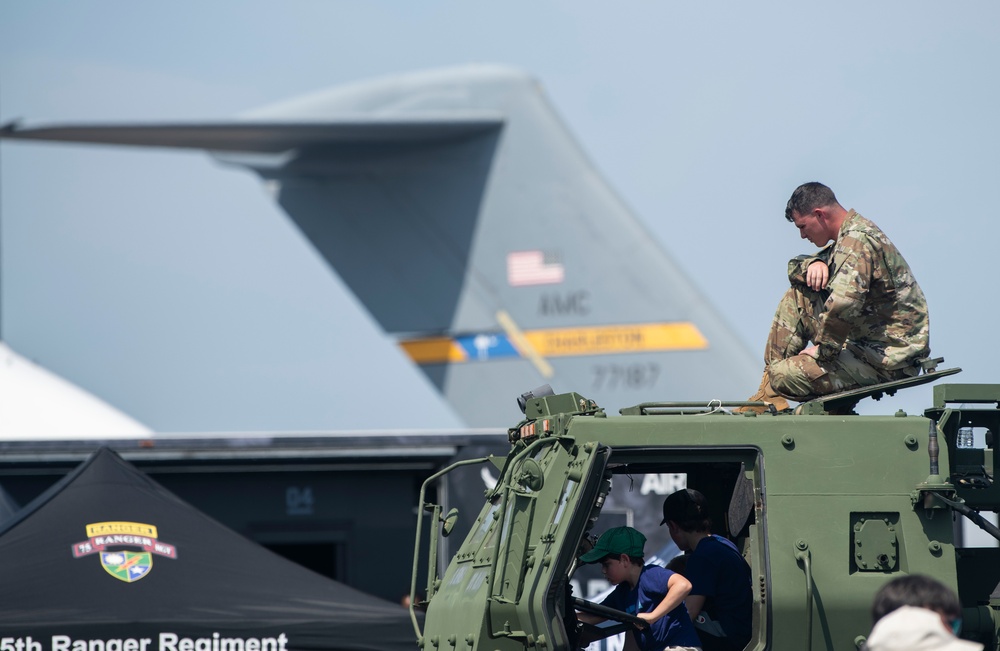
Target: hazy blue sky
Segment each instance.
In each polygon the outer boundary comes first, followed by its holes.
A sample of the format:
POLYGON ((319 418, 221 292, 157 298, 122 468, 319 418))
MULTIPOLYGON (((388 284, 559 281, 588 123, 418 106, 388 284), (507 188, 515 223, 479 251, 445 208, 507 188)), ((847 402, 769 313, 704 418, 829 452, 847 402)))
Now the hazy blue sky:
MULTIPOLYGON (((226 117, 299 94, 374 76, 474 62, 514 65, 535 75, 599 169, 756 352, 761 349, 777 301, 786 284, 785 262, 811 248, 783 218, 784 204, 796 184, 817 179, 831 185, 843 203, 881 224, 909 260, 931 304, 933 353, 967 370, 955 380, 1000 383, 996 255, 1000 225, 994 200, 1000 181, 1000 4, 992 1, 788 3, 573 2, 179 1, 169 2, 14 0, 0 3, 0 118, 143 121, 226 117)), ((159 431, 458 427, 459 423, 422 376, 384 336, 249 173, 217 166, 205 154, 6 142, 0 146, 0 208, 2 212, 2 336, 14 349, 98 395, 159 431)), ((929 406, 929 387, 879 404, 878 412, 929 406)))

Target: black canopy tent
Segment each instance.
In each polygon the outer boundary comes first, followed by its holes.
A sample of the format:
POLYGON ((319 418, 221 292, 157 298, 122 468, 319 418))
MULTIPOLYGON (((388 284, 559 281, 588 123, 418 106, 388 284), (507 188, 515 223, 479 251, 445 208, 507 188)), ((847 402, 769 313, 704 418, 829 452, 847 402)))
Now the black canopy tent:
POLYGON ((67 476, 0 526, 0 637, 24 640, 24 651, 301 651, 312 650, 375 651, 412 651, 416 638, 407 610, 329 579, 268 551, 194 509, 107 448, 101 448, 67 476))
POLYGON ((14 515, 19 509, 19 508, 16 502, 7 492, 1 484, 0 486, 0 529, 2 529, 6 520, 14 515))

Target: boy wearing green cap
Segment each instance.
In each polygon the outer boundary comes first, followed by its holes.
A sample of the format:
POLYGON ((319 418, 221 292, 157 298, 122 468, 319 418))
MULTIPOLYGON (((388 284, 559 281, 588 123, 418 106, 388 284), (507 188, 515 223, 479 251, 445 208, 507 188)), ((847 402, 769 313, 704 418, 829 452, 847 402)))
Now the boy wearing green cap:
MULTIPOLYGON (((581 563, 600 563, 607 581, 617 587, 601 604, 633 615, 648 622, 647 626, 631 630, 641 651, 652 651, 701 649, 699 639, 683 602, 692 586, 683 576, 656 565, 644 565, 643 549, 646 539, 642 533, 631 527, 617 527, 607 531, 600 537, 592 550, 580 556, 581 563)), ((579 620, 594 625, 606 620, 602 616, 577 612, 579 620)))

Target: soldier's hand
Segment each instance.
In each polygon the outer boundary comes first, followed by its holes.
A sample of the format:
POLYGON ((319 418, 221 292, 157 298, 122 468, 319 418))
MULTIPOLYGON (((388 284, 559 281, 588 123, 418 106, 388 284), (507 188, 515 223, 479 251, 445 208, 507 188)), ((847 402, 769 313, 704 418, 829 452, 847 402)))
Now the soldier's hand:
POLYGON ((595 547, 597 540, 596 536, 592 535, 587 535, 582 539, 580 544, 577 550, 577 557, 592 550, 595 547))
POLYGON ((809 265, 806 272, 806 285, 816 292, 826 287, 829 277, 829 267, 825 262, 818 260, 809 265))

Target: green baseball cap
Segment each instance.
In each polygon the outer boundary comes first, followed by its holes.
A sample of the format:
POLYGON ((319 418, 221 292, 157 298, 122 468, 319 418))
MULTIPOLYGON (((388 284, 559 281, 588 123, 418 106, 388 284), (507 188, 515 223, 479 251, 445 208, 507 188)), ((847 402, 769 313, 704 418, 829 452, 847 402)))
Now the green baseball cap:
POLYGON ((603 533, 592 550, 583 554, 579 558, 582 563, 593 563, 601 561, 607 556, 625 554, 631 557, 640 558, 644 557, 643 550, 646 539, 644 535, 634 528, 628 527, 615 527, 603 533))

